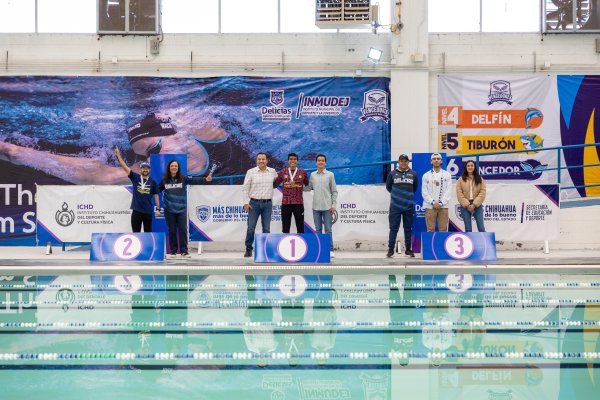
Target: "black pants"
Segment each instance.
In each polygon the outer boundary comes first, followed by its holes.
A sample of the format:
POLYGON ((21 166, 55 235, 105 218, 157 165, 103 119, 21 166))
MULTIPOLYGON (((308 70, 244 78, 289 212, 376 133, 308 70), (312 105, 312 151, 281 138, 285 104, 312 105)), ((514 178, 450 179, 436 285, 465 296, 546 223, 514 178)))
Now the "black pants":
POLYGON ((304 233, 304 208, 303 204, 287 204, 281 206, 282 230, 283 233, 290 233, 291 220, 293 214, 296 225, 297 233, 304 233))
POLYGON ((152 232, 152 214, 143 213, 133 210, 131 216, 131 224, 133 232, 141 232, 142 224, 145 232, 152 232))

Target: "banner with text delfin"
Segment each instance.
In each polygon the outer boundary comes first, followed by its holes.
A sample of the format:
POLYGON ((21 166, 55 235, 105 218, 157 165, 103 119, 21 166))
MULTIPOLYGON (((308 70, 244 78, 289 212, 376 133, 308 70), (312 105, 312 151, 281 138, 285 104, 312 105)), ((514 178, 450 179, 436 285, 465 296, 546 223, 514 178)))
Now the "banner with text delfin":
MULTIPOLYGON (((485 174, 495 174, 486 179, 502 181, 532 182, 538 184, 554 184, 559 182, 556 170, 546 171, 545 168, 557 168, 559 161, 562 167, 598 163, 600 149, 593 147, 564 150, 558 160, 558 151, 543 151, 543 149, 567 145, 598 143, 600 136, 600 114, 593 111, 600 107, 600 77, 586 76, 540 76, 536 75, 520 76, 513 75, 483 76, 453 76, 441 75, 438 80, 438 137, 433 139, 438 142, 438 149, 452 155, 468 155, 519 150, 524 152, 480 157, 480 173, 485 174)), ((579 186, 592 183, 600 183, 600 166, 585 169, 575 168, 561 170, 560 183, 564 186, 579 186)), ((600 188, 584 188, 563 190, 562 198, 575 198, 600 195, 600 188)), ((447 170, 453 175, 460 174, 465 157, 459 157, 451 160, 447 170)))

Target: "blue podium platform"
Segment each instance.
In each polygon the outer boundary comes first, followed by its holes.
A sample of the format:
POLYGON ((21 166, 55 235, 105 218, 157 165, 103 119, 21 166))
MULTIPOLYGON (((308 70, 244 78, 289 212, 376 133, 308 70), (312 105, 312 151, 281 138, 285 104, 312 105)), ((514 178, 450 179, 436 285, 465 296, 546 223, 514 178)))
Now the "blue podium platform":
POLYGON ((422 241, 422 254, 424 260, 481 260, 483 261, 496 260, 495 232, 424 232, 421 237, 422 241))
POLYGON ((306 233, 302 234, 268 234, 255 234, 254 259, 255 262, 268 263, 274 262, 281 263, 330 263, 330 236, 327 234, 306 233))
POLYGON ((90 257, 90 261, 161 261, 165 259, 165 234, 162 232, 154 232, 152 233, 96 233, 92 234, 90 257))

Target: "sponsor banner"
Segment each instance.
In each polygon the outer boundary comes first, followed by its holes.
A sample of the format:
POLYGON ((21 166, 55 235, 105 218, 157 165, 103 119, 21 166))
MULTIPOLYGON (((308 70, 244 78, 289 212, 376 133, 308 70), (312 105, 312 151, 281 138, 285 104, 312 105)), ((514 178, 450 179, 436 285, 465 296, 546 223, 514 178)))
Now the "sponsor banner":
MULTIPOLYGON (((191 186, 188 193, 188 211, 190 223, 190 232, 194 231, 193 240, 208 241, 244 241, 247 227, 247 215, 242 205, 242 186, 191 186)), ((338 185, 338 207, 333 219, 333 240, 367 240, 382 241, 387 240, 388 230, 389 195, 383 185, 372 185, 356 186, 338 185)), ((281 194, 280 190, 274 190, 273 213, 271 225, 271 233, 281 232, 281 194)), ((305 229, 314 231, 314 222, 311 209, 312 199, 312 192, 304 192, 305 214, 305 229)), ((260 233, 260 224, 258 224, 256 233, 260 233)))
POLYGON ((447 133, 439 133, 438 148, 444 151, 453 151, 457 154, 473 154, 515 150, 532 150, 522 154, 536 154, 543 146, 544 141, 540 136, 533 134, 518 136, 505 135, 501 136, 495 136, 465 135, 461 132, 451 132, 447 133))
MULTIPOLYGON (((480 161, 486 162, 488 167, 507 167, 501 163, 519 164, 523 161, 533 159, 537 165, 546 165, 554 169, 558 164, 557 153, 552 151, 544 152, 542 148, 560 146, 560 106, 557 94, 555 77, 547 76, 513 76, 509 77, 485 76, 475 78, 463 76, 440 76, 438 91, 438 124, 439 128, 438 143, 439 149, 451 155, 472 154, 520 150, 532 150, 523 153, 481 157, 480 161)), ((553 184, 558 182, 556 171, 540 171, 535 180, 541 183, 553 184)), ((511 180, 529 180, 531 176, 511 176, 511 180)))
MULTIPOLYGON (((479 171, 481 175, 486 175, 485 180, 525 180, 532 181, 540 178, 544 169, 549 166, 546 164, 542 164, 537 160, 531 159, 520 161, 479 161, 479 171)), ((453 175, 457 177, 462 173, 463 163, 469 160, 458 157, 450 160, 446 169, 453 175)))
POLYGON ((126 186, 72 186, 40 185, 37 192, 37 237, 39 242, 64 242, 75 243, 90 242, 92 233, 102 233, 127 232, 131 231, 130 214, 131 193, 126 186))
MULTIPOLYGON (((561 170, 559 180, 557 171, 544 171, 539 167, 535 178, 536 182, 551 184, 560 183, 564 188, 573 186, 577 188, 563 190, 561 194, 565 199, 600 195, 600 187, 582 187, 587 185, 600 183, 600 166, 578 168, 584 164, 597 164, 600 157, 600 149, 594 146, 558 151, 539 151, 545 148, 600 143, 600 135, 597 111, 600 107, 600 77, 591 75, 525 76, 455 76, 443 75, 438 78, 438 106, 439 148, 450 155, 469 154, 525 149, 535 151, 508 155, 487 156, 479 159, 491 167, 505 168, 507 163, 517 165, 524 161, 523 169, 528 172, 543 164, 549 168, 572 167, 561 170)), ((497 176, 492 179, 518 179, 518 176, 502 177, 497 176)), ((532 180, 531 173, 521 175, 523 180, 532 180)))
MULTIPOLYGON (((559 185, 495 184, 488 184, 484 204, 484 220, 486 232, 495 232, 497 240, 510 241, 530 241, 558 239, 560 234, 559 217, 559 185)), ((455 195, 450 199, 449 210, 450 225, 456 230, 463 231, 464 225, 455 195)))
MULTIPOLYGON (((0 240, 3 245, 35 245, 35 185, 120 185, 129 184, 129 180, 115 159, 113 149, 118 146, 127 164, 136 172, 140 161, 147 161, 148 155, 183 154, 187 159, 187 174, 206 175, 211 172, 216 176, 241 175, 256 165, 256 154, 260 151, 269 154, 269 165, 277 170, 285 167, 288 153, 297 152, 302 168, 313 166, 316 154, 325 153, 330 167, 390 161, 390 111, 389 78, 353 77, 306 78, 236 77, 194 78, 129 77, 0 76, 0 108, 3 112, 0 146, 0 201, 4 206, 0 212, 0 240)), ((335 171, 338 184, 370 184, 383 182, 387 167, 378 166, 335 171)), ((152 175, 160 177, 165 171, 152 163, 152 175)), ((213 183, 229 184, 224 180, 213 183)))

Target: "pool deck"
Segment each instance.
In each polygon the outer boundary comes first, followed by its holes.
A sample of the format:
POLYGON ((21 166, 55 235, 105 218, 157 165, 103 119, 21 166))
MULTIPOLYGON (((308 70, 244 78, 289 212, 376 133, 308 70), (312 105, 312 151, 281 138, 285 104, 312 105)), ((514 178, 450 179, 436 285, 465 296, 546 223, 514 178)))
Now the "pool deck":
POLYGON ((398 254, 388 259, 382 251, 337 251, 329 264, 281 263, 255 263, 252 258, 244 258, 242 252, 205 251, 201 254, 191 254, 191 258, 178 258, 155 262, 90 262, 89 257, 89 246, 68 247, 64 250, 55 247, 52 254, 46 255, 46 247, 0 247, 0 274, 6 275, 21 274, 174 274, 272 274, 368 274, 372 273, 413 274, 486 273, 488 274, 514 273, 537 273, 600 274, 600 250, 555 250, 546 254, 542 251, 497 251, 497 260, 481 262, 465 261, 440 261, 424 260, 419 257, 411 258, 398 254))

